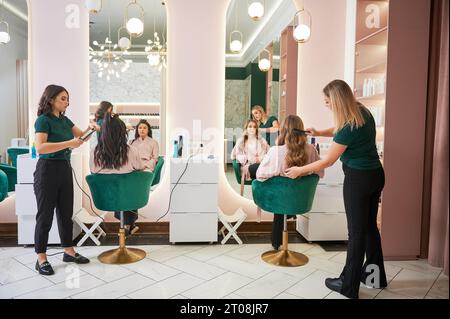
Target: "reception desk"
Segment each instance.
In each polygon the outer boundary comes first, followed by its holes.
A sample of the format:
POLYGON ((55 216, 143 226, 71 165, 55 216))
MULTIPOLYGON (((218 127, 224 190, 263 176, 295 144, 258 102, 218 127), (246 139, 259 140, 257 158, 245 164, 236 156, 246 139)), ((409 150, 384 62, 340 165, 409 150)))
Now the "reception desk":
MULTIPOLYGON (((16 196, 16 212, 18 224, 18 245, 34 245, 34 232, 36 223, 37 205, 33 187, 34 179, 33 175, 37 164, 38 158, 31 158, 30 154, 18 155, 17 162, 17 173, 16 196)), ((82 153, 78 152, 72 153, 71 164, 76 174, 77 180, 82 184, 82 153)), ((52 226, 49 235, 48 244, 60 244, 60 241, 56 216, 54 215, 52 226)), ((74 215, 82 209, 82 193, 74 181, 74 215)), ((73 233, 73 238, 77 237, 81 231, 78 225, 74 224, 73 233)))

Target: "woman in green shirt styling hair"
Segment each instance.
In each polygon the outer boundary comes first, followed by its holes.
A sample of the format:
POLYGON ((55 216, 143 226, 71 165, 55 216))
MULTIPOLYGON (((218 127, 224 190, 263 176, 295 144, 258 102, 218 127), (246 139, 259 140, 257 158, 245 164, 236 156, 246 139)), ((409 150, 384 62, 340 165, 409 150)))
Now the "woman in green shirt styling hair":
POLYGON ((69 105, 69 94, 65 88, 55 85, 49 85, 45 90, 40 100, 35 125, 35 143, 39 158, 34 175, 34 188, 37 204, 37 209, 35 233, 35 251, 37 255, 36 270, 43 275, 53 275, 54 271, 47 259, 46 252, 49 232, 52 226, 53 215, 56 214, 61 245, 64 249, 63 261, 84 264, 90 260, 75 252, 72 244, 73 234, 73 224, 72 220, 73 210, 73 186, 72 171, 70 163, 71 150, 80 147, 84 142, 79 138, 89 131, 91 127, 84 131, 75 126, 69 118, 64 115, 69 105))
POLYGON ((112 114, 113 112, 113 104, 107 101, 101 101, 95 113, 94 121, 91 123, 95 128, 97 132, 97 139, 101 138, 100 137, 100 131, 104 118, 106 114, 112 114))
POLYGON ((258 123, 259 127, 259 131, 263 136, 266 140, 270 146, 275 146, 276 141, 278 137, 278 135, 280 128, 279 122, 277 118, 273 116, 268 116, 265 111, 261 106, 257 105, 252 108, 252 118, 258 123))
POLYGON ((347 83, 341 80, 335 80, 327 85, 323 90, 326 106, 330 108, 334 116, 335 127, 323 131, 319 131, 313 128, 307 129, 313 136, 333 137, 333 141, 330 149, 323 159, 306 166, 287 169, 285 173, 289 177, 294 179, 331 166, 340 158, 343 163, 343 169, 345 176, 343 193, 347 219, 349 238, 348 242, 346 264, 339 278, 327 278, 325 284, 328 288, 350 298, 358 298, 360 282, 373 288, 382 288, 387 286, 380 235, 377 226, 377 215, 379 202, 385 181, 384 171, 378 156, 376 145, 376 127, 374 119, 368 109, 356 100, 351 89, 347 83))

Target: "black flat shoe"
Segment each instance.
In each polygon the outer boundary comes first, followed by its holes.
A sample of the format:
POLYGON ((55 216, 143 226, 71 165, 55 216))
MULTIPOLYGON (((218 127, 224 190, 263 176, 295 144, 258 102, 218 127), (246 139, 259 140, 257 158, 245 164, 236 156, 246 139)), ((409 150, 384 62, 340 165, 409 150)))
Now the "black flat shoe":
POLYGON ((49 276, 54 274, 54 271, 50 263, 47 261, 41 264, 39 264, 39 261, 37 261, 35 267, 36 270, 42 275, 49 276))
POLYGON ((342 278, 327 278, 325 281, 325 283, 326 287, 333 291, 340 293, 341 293, 343 282, 342 278))
POLYGON ((66 262, 73 262, 77 264, 86 264, 90 262, 91 261, 87 258, 77 253, 76 252, 75 256, 72 256, 66 253, 64 253, 63 257, 63 261, 66 262))

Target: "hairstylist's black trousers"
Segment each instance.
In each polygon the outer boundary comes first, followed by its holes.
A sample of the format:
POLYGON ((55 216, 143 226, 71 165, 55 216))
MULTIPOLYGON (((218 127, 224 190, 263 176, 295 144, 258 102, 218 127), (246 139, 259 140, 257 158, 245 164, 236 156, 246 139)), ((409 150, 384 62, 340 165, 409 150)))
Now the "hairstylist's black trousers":
POLYGON ((39 159, 36 168, 34 175, 34 188, 37 204, 37 209, 35 233, 35 253, 46 253, 49 232, 52 226, 54 212, 56 212, 57 223, 62 247, 72 247, 73 227, 73 223, 72 219, 74 198, 73 197, 73 183, 71 166, 67 160, 53 160, 39 159))
POLYGON ((378 274, 378 280, 371 280, 369 284, 373 283, 382 287, 386 287, 387 283, 384 265, 380 234, 377 225, 377 216, 379 204, 379 200, 385 183, 385 177, 383 168, 372 170, 358 170, 352 169, 344 165, 343 168, 345 174, 344 187, 344 201, 347 219, 349 236, 346 264, 342 273, 343 279, 343 283, 341 294, 349 298, 358 298, 360 282, 366 283, 367 276, 378 274), (364 264, 364 256, 366 256, 366 260, 364 264))

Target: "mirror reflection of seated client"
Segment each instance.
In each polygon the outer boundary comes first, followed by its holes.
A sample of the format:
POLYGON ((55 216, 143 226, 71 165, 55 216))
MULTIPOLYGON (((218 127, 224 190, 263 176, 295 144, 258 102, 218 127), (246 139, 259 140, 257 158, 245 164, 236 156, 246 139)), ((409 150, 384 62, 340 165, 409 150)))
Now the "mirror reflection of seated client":
POLYGON ((231 159, 237 162, 241 165, 240 170, 241 196, 243 193, 243 186, 246 181, 250 181, 256 179, 256 172, 260 163, 270 148, 266 140, 259 135, 258 125, 256 121, 252 120, 248 120, 244 126, 243 136, 237 140, 237 142, 231 153, 231 159))
POLYGON ((159 155, 159 146, 156 140, 152 139, 152 132, 150 124, 146 120, 142 120, 137 124, 135 135, 135 139, 131 141, 130 145, 134 146, 139 152, 141 161, 143 162, 144 168, 147 171, 153 172, 158 161, 159 155))
MULTIPOLYGON (((105 116, 102 125, 100 138, 96 147, 92 152, 90 158, 90 168, 92 173, 109 174, 123 174, 130 173, 134 171, 144 169, 144 163, 141 161, 138 149, 131 145, 127 145, 128 136, 125 123, 116 114, 111 116, 105 116)), ((124 214, 124 224, 126 235, 134 234, 139 228, 134 224, 138 217, 137 211, 126 211, 124 214)), ((115 211, 115 218, 120 219, 120 213, 115 211)))
MULTIPOLYGON (((282 124, 281 133, 277 142, 277 146, 271 147, 269 151, 261 163, 257 171, 256 176, 259 181, 265 181, 276 176, 285 176, 284 171, 288 168, 296 166, 303 166, 316 161, 320 159, 319 155, 313 145, 307 143, 307 138, 303 123, 299 116, 289 115, 282 124)), ((275 214, 272 229, 272 246, 277 250, 282 243, 283 219, 283 215, 279 215, 275 214)), ((324 176, 324 169, 314 173, 322 177, 324 176)))

